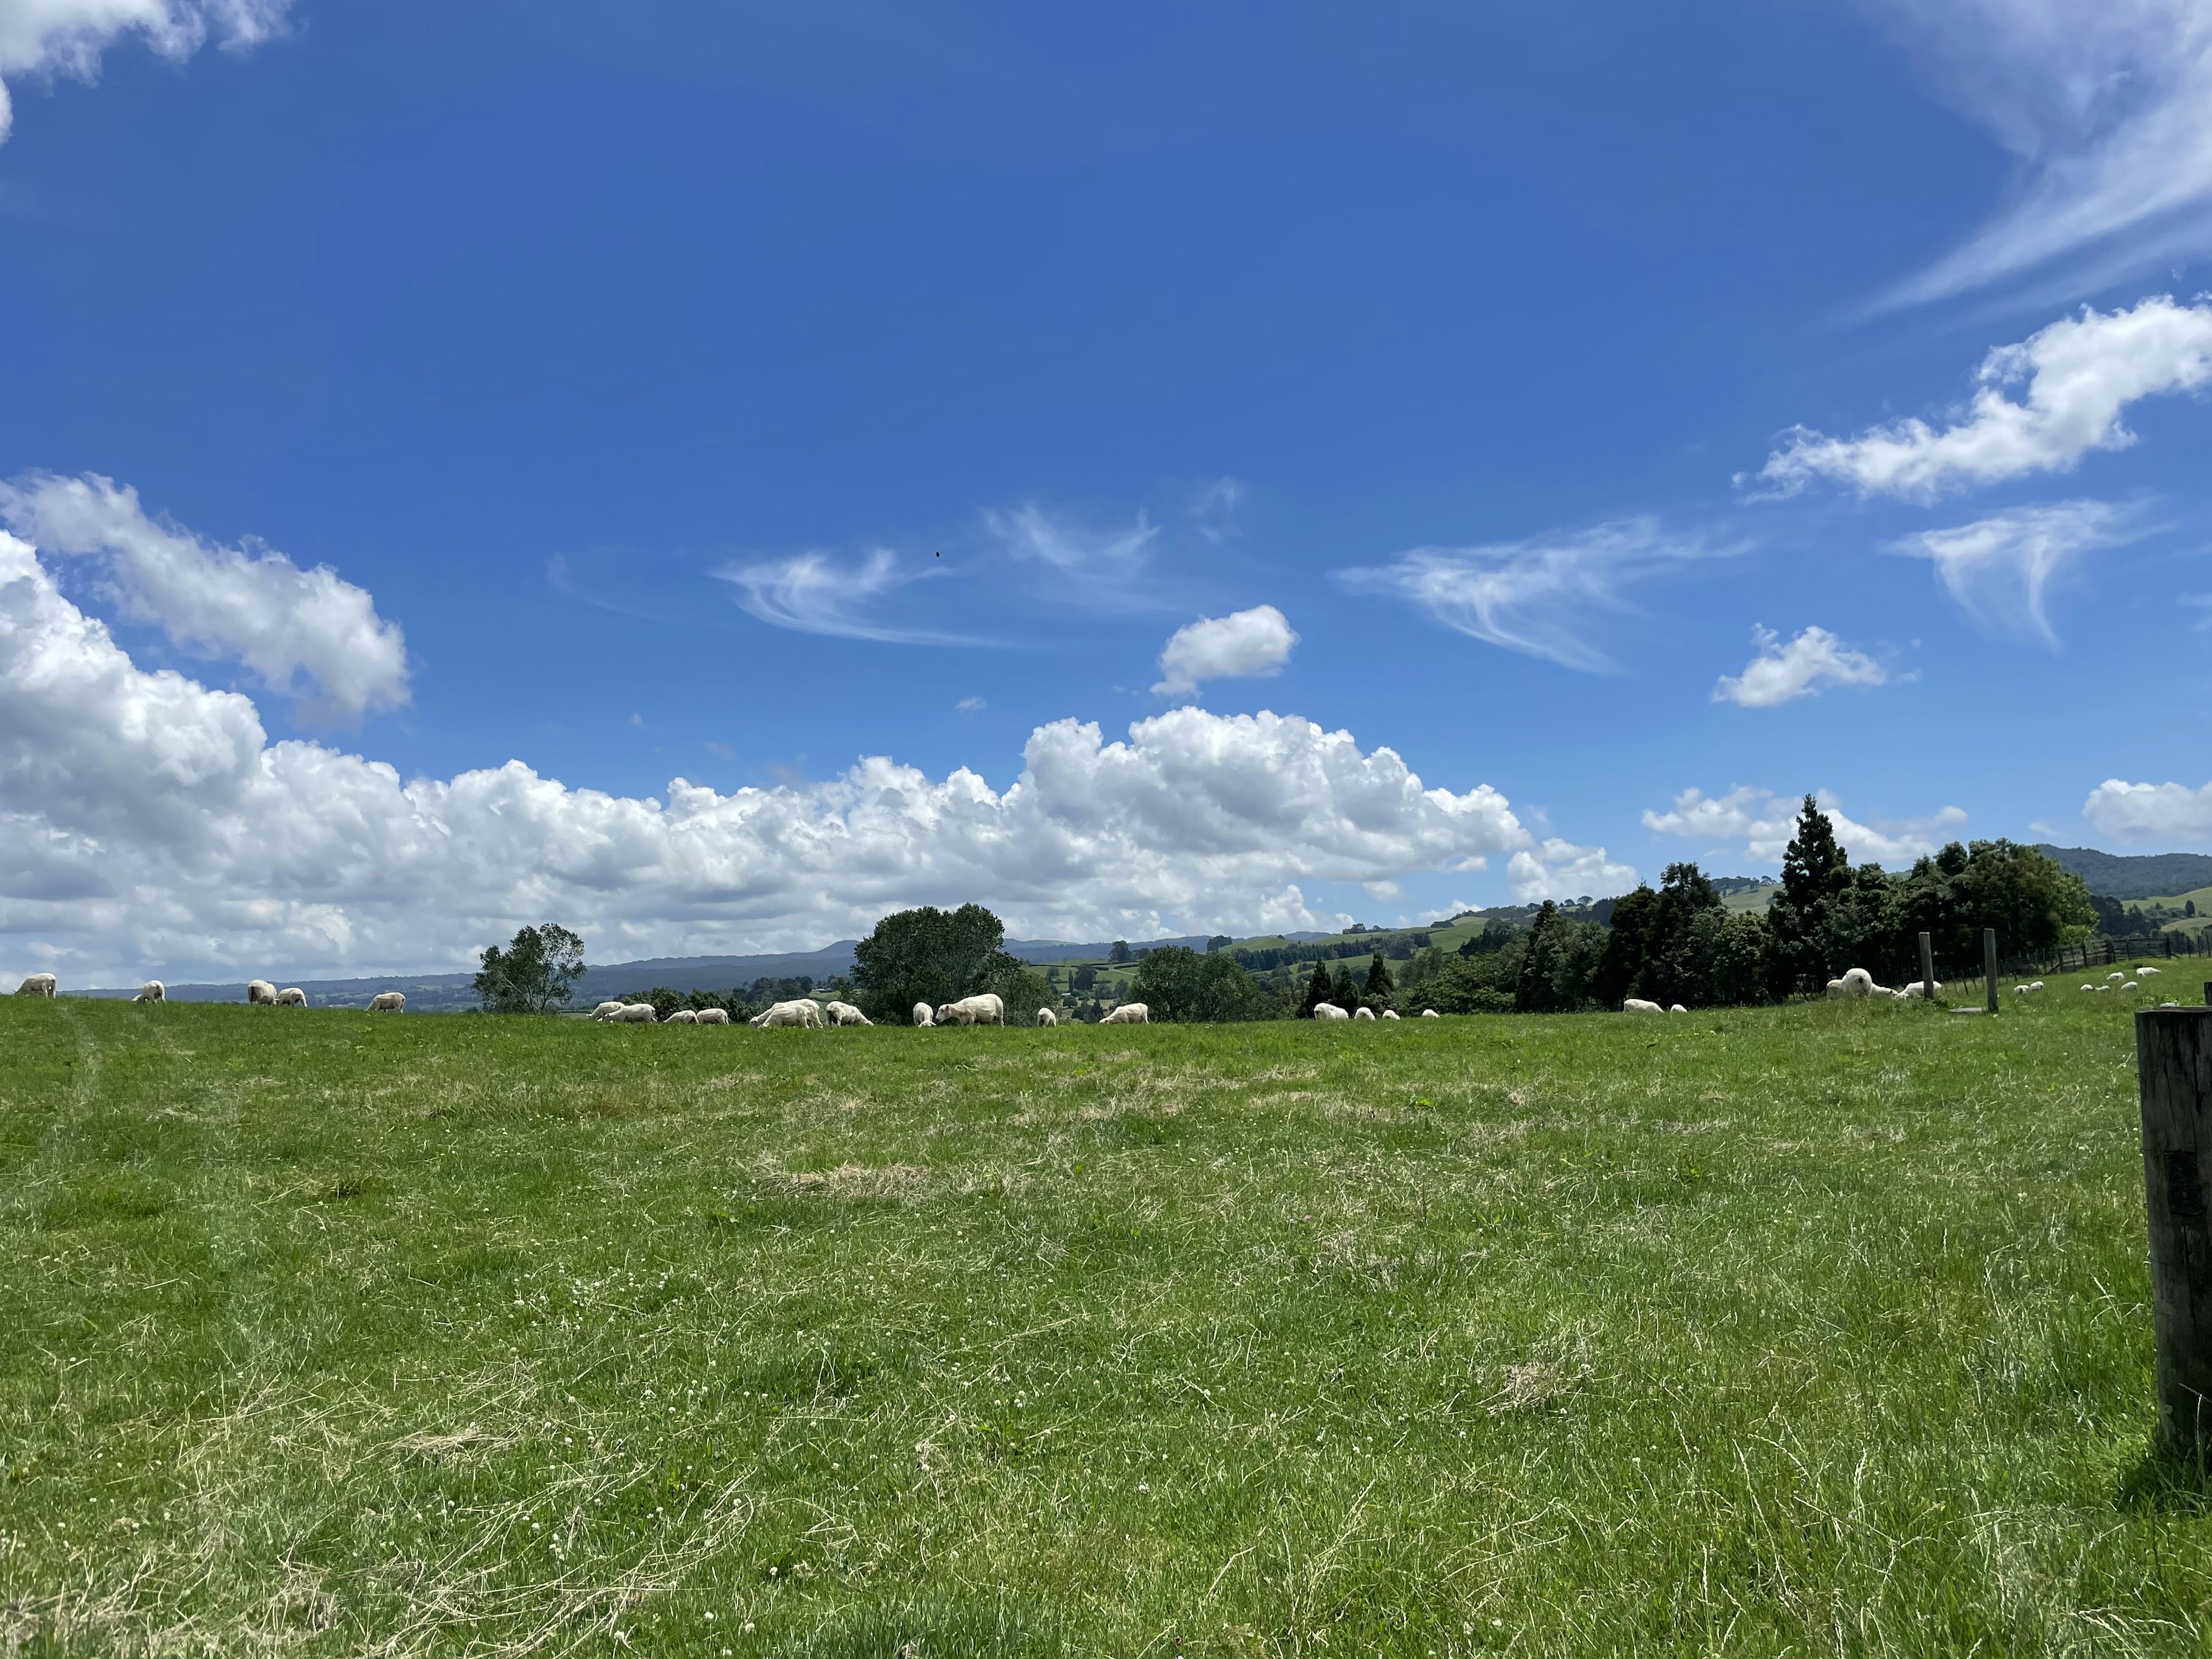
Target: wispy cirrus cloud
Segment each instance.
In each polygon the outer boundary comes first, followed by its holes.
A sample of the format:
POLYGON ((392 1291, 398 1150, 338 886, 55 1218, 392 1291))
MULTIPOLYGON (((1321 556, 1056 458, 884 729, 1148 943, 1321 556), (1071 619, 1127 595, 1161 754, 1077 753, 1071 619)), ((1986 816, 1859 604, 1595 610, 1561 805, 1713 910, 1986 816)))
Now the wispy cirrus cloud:
POLYGON ((1629 591, 1634 586, 1680 570, 1698 561, 1743 552, 1744 544, 1722 544, 1704 535, 1668 532, 1655 517, 1643 516, 1517 541, 1458 548, 1425 547, 1408 551, 1386 566, 1335 571, 1335 580, 1354 592, 1379 593, 1411 602, 1455 630, 1490 644, 1587 672, 1613 672, 1616 665, 1592 637, 1595 616, 1630 611, 1629 591))
POLYGON ((2201 0, 1887 0, 1883 7, 1907 40, 1932 59, 1952 100, 2015 156, 2021 171, 2011 202, 1959 246, 1882 297, 1878 309, 1935 301, 2047 269, 2081 294, 2134 270, 2212 254, 2212 9, 2201 0))
POLYGON ((986 508, 981 516, 986 533, 1001 553, 1020 564, 1030 566, 1043 577, 1040 595, 1093 608, 1127 611, 1158 610, 1164 602, 1140 580, 1157 550, 1159 530, 1141 509, 1127 526, 1102 526, 1030 502, 1012 509, 986 508))
POLYGON ((739 606, 763 623, 799 632, 889 643, 949 646, 988 643, 977 639, 928 629, 894 626, 878 620, 872 612, 879 601, 908 585, 941 574, 943 566, 908 562, 889 549, 877 549, 855 563, 846 563, 823 551, 810 551, 777 560, 724 565, 712 574, 732 587, 739 606))
POLYGON ((1793 495, 1820 478, 1847 485, 1863 497, 1880 495, 1925 502, 1951 492, 2047 472, 2069 472, 2091 452, 2124 449, 2136 441, 2121 420, 2127 405, 2151 396, 2197 391, 2212 384, 2212 304, 2185 305, 2156 295, 2128 309, 2101 313, 2089 308, 2051 325, 2023 342, 1991 349, 1976 374, 1977 388, 1966 407, 1942 428, 1914 416, 1870 429, 1855 438, 1833 438, 1804 426, 1792 429, 1756 475, 1738 475, 1738 487, 1765 485, 1768 495, 1793 495))
POLYGON ((2004 631, 2039 639, 2055 649, 2060 642, 2046 611, 2048 592, 2082 553, 2124 544, 2150 532, 2138 508, 2093 500, 2076 500, 1999 514, 1966 525, 1920 532, 1888 543, 1886 552, 1929 559, 1950 597, 1979 621, 2004 631))
POLYGON ((1755 626, 1753 637, 1759 652, 1740 676, 1722 676, 1713 690, 1711 701, 1730 702, 1747 708, 1771 708, 1819 693, 1831 686, 1879 686, 1887 682, 1887 672, 1879 661, 1849 646, 1826 629, 1810 625, 1785 644, 1774 630, 1755 626))

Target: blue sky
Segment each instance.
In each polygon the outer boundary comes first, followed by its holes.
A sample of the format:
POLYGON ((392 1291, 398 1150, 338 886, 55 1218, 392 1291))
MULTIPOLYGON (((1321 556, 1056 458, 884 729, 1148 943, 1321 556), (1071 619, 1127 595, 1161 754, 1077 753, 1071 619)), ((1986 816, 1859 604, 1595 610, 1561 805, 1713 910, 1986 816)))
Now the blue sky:
POLYGON ((1124 7, 1088 16, 1006 6, 342 5, 322 0, 0 0, 0 309, 11 395, 0 402, 0 517, 15 536, 0 672, 0 800, 19 849, 0 873, 0 963, 76 973, 446 966, 522 921, 580 921, 598 955, 819 944, 901 902, 982 898, 1027 933, 1165 933, 1417 918, 1465 903, 1610 890, 1684 856, 1717 873, 1773 870, 1795 797, 1831 797, 1859 854, 1894 864, 1957 834, 2155 849, 2212 841, 2203 668, 2212 589, 2204 550, 2212 362, 2212 4, 2038 3, 1124 7))

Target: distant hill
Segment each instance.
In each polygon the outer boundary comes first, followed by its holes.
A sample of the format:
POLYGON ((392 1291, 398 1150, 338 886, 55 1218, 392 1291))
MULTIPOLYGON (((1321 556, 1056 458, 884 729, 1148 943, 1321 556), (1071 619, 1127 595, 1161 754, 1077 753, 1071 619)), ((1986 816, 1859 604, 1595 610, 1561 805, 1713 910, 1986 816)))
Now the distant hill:
POLYGON ((2212 855, 2183 853, 2138 855, 2116 855, 2090 848, 2069 848, 2039 843, 2036 848, 2083 879, 2091 894, 2125 901, 2185 894, 2212 885, 2212 855))

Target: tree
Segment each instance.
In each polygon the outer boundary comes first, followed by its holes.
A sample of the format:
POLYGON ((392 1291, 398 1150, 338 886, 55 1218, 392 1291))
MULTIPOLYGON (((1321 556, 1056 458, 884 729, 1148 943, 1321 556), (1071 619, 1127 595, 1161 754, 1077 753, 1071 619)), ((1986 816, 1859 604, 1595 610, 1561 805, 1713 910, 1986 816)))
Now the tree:
POLYGON ((1316 957, 1308 982, 1299 1017, 1311 1018, 1315 1007, 1319 1004, 1330 1000, 1333 989, 1327 963, 1316 957))
POLYGON ((1390 993, 1395 988, 1393 978, 1386 964, 1384 956, 1379 951, 1373 953, 1364 989, 1363 1000, 1377 1007, 1387 1003, 1390 993))
POLYGON ((1555 902, 1547 900, 1533 921, 1513 982, 1513 1006, 1518 1012, 1572 1012, 1590 1006, 1608 940, 1605 930, 1597 925, 1563 916, 1555 902))
POLYGON ((1794 991, 1822 992, 1831 974, 1832 954, 1840 941, 1832 935, 1837 902, 1853 884, 1848 856, 1835 840, 1832 821, 1820 811, 1814 795, 1804 797, 1795 836, 1786 848, 1781 873, 1781 890, 1770 902, 1768 920, 1771 935, 1775 990, 1784 996, 1794 991))
POLYGON ((1132 978, 1129 1000, 1146 1004, 1152 1021, 1218 1022, 1264 1018, 1267 1000, 1243 967, 1231 957, 1212 952, 1203 955, 1182 946, 1163 946, 1147 952, 1132 978))
POLYGON ((1233 937, 1227 935, 1215 935, 1210 937, 1207 942, 1206 950, 1209 954, 1219 951, 1226 949, 1233 944, 1233 937))
POLYGON ((480 970, 472 983, 485 1012, 543 1014, 570 1000, 575 982, 586 973, 581 938, 566 928, 549 922, 539 927, 520 928, 505 950, 495 945, 480 952, 480 970))
POLYGON ((970 902, 950 912, 927 906, 888 915, 854 948, 854 999, 872 1018, 886 1024, 906 1021, 918 1001, 935 1006, 989 989, 1023 999, 1049 994, 1026 965, 1003 951, 1004 925, 992 912, 970 902))
POLYGON ((1108 960, 1110 965, 1127 964, 1134 959, 1130 945, 1126 940, 1116 940, 1112 945, 1108 960))
POLYGON ((1097 969, 1093 966, 1085 966, 1074 969, 1070 979, 1071 992, 1079 994, 1089 992, 1094 988, 1097 981, 1097 969))

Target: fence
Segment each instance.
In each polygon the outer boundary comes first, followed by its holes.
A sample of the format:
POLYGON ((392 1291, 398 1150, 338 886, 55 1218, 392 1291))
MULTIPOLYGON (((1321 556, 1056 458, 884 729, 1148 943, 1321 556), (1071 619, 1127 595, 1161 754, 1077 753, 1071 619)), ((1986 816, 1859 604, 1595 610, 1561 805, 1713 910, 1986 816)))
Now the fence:
MULTIPOLYGON (((2067 974, 2132 962, 2178 957, 2212 957, 2212 927, 2191 935, 2171 932, 2122 939, 2098 938, 2079 944, 2062 945, 2049 952, 2000 959, 2000 977, 2067 974)), ((1939 977, 1979 978, 1983 967, 1978 963, 1939 969, 1939 977)))

